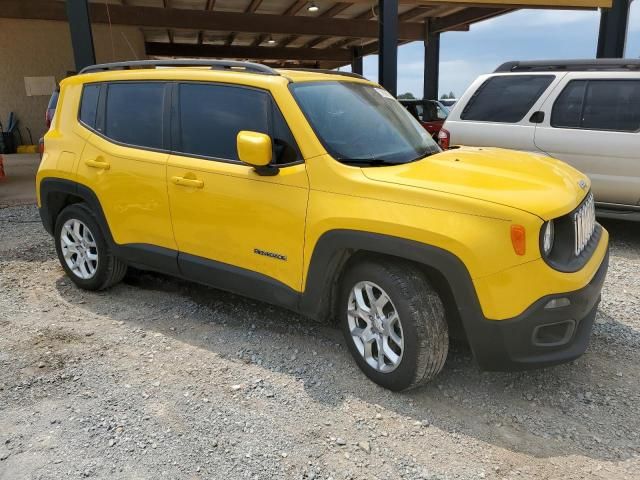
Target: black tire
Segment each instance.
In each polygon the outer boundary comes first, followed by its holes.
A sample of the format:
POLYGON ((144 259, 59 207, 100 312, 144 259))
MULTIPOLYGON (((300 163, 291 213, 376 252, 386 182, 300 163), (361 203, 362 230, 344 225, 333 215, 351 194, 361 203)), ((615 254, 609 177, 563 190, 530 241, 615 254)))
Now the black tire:
POLYGON ((78 203, 65 207, 57 217, 54 232, 54 238, 56 250, 60 262, 67 275, 80 288, 93 291, 106 289, 120 282, 127 272, 127 265, 114 255, 108 243, 95 215, 85 203, 78 203), (91 278, 83 279, 68 266, 63 253, 61 243, 61 236, 63 227, 68 220, 79 220, 88 228, 96 244, 98 259, 95 273, 91 278))
POLYGON ((412 263, 382 257, 364 261, 356 264, 345 273, 341 283, 338 308, 339 321, 348 347, 360 369, 373 381, 385 388, 395 391, 401 391, 417 387, 426 383, 435 377, 443 367, 448 353, 449 339, 444 307, 440 298, 431 286, 423 272, 412 263), (375 369, 366 362, 351 335, 348 319, 348 305, 351 291, 360 282, 372 282, 381 288, 389 297, 398 314, 401 323, 404 346, 399 364, 393 371, 383 372, 375 369))

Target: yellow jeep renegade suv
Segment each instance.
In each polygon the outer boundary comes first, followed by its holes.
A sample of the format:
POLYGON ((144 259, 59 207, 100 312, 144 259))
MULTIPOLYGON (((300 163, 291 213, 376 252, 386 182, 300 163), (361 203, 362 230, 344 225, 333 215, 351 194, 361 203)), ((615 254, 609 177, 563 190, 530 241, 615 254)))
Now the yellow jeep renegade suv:
POLYGON ((45 152, 37 177, 38 205, 44 226, 53 236, 62 268, 79 287, 90 290, 105 289, 123 278, 128 265, 159 271, 276 304, 318 319, 337 318, 357 364, 370 379, 391 390, 402 390, 429 381, 443 368, 451 335, 466 338, 480 367, 492 370, 518 369, 562 363, 580 356, 587 347, 608 263, 608 234, 595 220, 589 178, 560 161, 527 153, 487 148, 460 148, 442 152, 428 134, 386 90, 358 76, 337 72, 276 70, 257 64, 222 61, 144 61, 92 66, 62 82, 55 118, 45 138, 45 152))

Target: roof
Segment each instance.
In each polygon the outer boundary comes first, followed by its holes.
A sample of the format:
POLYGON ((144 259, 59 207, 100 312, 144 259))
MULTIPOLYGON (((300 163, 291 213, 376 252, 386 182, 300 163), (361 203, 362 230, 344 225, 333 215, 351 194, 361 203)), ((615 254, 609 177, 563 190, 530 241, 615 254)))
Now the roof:
MULTIPOLYGON (((143 33, 147 55, 151 57, 186 57, 251 59, 275 66, 302 66, 331 68, 350 63, 354 47, 362 54, 377 53, 378 46, 377 0, 316 0, 317 12, 308 11, 310 0, 90 0, 91 22, 138 26, 143 33)), ((611 0, 399 0, 399 42, 404 43, 424 39, 426 31, 436 32, 467 30, 474 23, 522 8, 589 9, 611 6, 611 0)), ((44 19, 66 21, 64 0, 3 0, 0 17, 44 19)))

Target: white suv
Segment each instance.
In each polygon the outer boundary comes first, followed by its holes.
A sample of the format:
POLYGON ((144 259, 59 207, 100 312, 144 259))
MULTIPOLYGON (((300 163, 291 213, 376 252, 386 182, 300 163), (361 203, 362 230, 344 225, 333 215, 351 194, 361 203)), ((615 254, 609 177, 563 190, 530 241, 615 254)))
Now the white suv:
POLYGON ((542 153, 565 161, 588 175, 592 181, 592 188, 600 215, 612 217, 640 220, 640 59, 602 59, 590 60, 508 62, 500 66, 494 73, 481 76, 473 83, 453 108, 439 135, 441 146, 446 148, 450 145, 493 146, 542 153))

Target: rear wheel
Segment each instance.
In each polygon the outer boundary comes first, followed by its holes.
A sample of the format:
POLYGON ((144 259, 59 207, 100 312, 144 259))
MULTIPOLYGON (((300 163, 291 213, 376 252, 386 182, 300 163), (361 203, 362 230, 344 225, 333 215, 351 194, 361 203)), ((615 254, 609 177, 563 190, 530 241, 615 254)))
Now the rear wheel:
POLYGON ((57 218, 54 232, 56 243, 56 249, 61 265, 73 282, 83 289, 92 290, 99 290, 107 288, 122 280, 127 270, 126 264, 112 253, 94 214, 85 204, 74 204, 64 208, 57 218))
POLYGON ((448 330, 443 305, 438 295, 429 284, 424 274, 414 265, 408 262, 390 260, 382 258, 360 263, 351 268, 343 278, 339 302, 339 313, 346 342, 360 369, 373 381, 386 388, 397 391, 413 388, 429 381, 439 373, 445 362, 448 351, 448 330))

